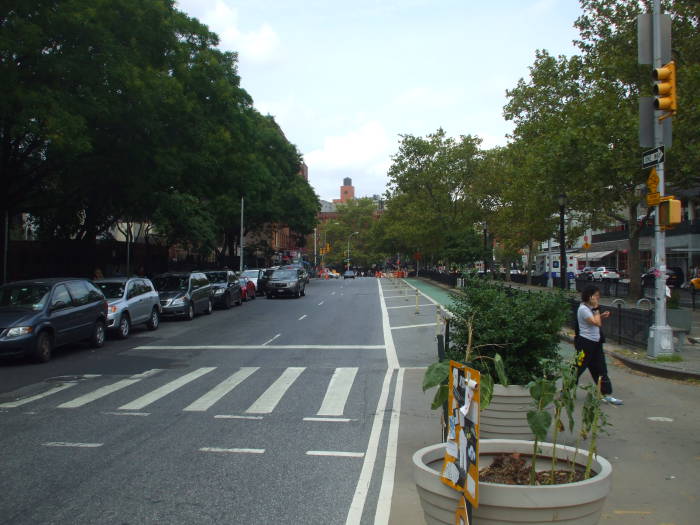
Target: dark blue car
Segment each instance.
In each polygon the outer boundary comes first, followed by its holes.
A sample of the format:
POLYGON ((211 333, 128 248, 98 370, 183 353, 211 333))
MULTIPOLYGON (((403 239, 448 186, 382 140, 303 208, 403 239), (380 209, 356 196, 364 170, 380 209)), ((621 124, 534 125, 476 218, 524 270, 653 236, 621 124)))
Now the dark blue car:
POLYGON ((24 355, 39 363, 50 360, 54 347, 82 341, 89 341, 92 347, 101 347, 104 343, 108 304, 102 292, 88 280, 73 278, 50 278, 8 283, 0 287, 0 355, 24 355))

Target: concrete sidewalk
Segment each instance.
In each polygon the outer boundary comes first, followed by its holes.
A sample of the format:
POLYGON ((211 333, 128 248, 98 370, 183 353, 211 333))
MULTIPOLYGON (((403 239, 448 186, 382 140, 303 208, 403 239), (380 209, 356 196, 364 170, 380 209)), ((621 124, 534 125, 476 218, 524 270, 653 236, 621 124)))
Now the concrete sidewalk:
MULTIPOLYGON (((689 339, 684 342, 682 351, 674 353, 670 361, 665 357, 654 359, 647 357, 645 349, 609 341, 605 343, 605 350, 608 355, 617 359, 629 368, 653 375, 674 379, 685 379, 700 380, 700 340, 695 344, 695 337, 700 335, 700 311, 692 311, 693 321, 689 339)), ((443 306, 448 306, 453 303, 450 294, 457 290, 446 285, 422 278, 404 279, 443 306)), ((552 289, 515 283, 502 283, 515 288, 537 292, 548 291, 552 289)), ((574 331, 566 327, 562 332, 562 341, 573 342, 574 331)), ((615 298, 603 297, 600 303, 610 306, 615 298)), ((633 306, 634 302, 628 302, 628 306, 633 306)))

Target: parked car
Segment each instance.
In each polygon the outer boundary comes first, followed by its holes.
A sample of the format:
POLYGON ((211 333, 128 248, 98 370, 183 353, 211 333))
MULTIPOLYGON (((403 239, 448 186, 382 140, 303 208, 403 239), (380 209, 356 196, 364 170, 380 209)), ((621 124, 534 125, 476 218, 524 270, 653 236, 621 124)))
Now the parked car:
POLYGON ((259 278, 258 277, 257 289, 258 293, 262 295, 267 295, 267 284, 272 274, 275 270, 279 268, 278 266, 274 266, 263 270, 259 278))
POLYGON ((274 296, 285 295, 291 295, 298 298, 305 295, 305 280, 301 269, 286 269, 280 268, 272 272, 266 286, 266 295, 269 300, 274 296))
POLYGON ((263 269, 248 269, 243 271, 241 275, 246 277, 252 281, 255 286, 257 294, 260 294, 258 281, 263 274, 265 270, 263 269))
POLYGON ((289 264, 281 267, 281 268, 290 269, 300 270, 303 278, 306 284, 308 284, 310 280, 310 276, 304 265, 296 263, 292 263, 294 264, 289 264))
POLYGON ((593 271, 592 276, 593 280, 601 281, 604 280, 619 280, 620 276, 616 268, 602 266, 597 268, 593 271))
POLYGON ((204 272, 212 287, 212 302, 214 306, 220 306, 229 310, 233 304, 242 305, 243 295, 240 284, 235 272, 228 270, 212 270, 204 272))
MULTIPOLYGON (((685 280, 683 270, 679 267, 667 267, 666 272, 666 284, 670 287, 681 287, 685 280)), ((642 287, 654 287, 656 276, 656 268, 651 268, 642 275, 642 287)))
POLYGON ((102 292, 92 283, 86 279, 68 278, 49 278, 13 282, 0 286, 0 355, 24 355, 38 362, 49 362, 55 347, 86 340, 95 348, 102 347, 105 339, 107 312, 107 302, 102 292))
POLYGON ((163 317, 181 317, 191 321, 200 312, 210 314, 213 308, 212 295, 212 286, 204 273, 198 272, 180 272, 178 273, 167 273, 154 277, 153 282, 159 294, 163 317))
POLYGON ((254 300, 256 296, 256 288, 251 279, 242 275, 241 275, 239 279, 240 286, 242 291, 242 296, 244 301, 254 300))
POLYGON ((582 269, 579 272, 577 276, 580 279, 589 280, 593 280, 593 273, 595 270, 595 268, 588 266, 587 266, 582 269))
POLYGON ((346 279, 352 278, 350 279, 355 279, 356 276, 354 271, 350 270, 346 270, 343 275, 343 278, 346 279))
POLYGON ((156 330, 159 325, 161 309, 158 293, 149 279, 133 277, 118 277, 95 280, 94 284, 101 290, 108 302, 107 329, 116 333, 119 338, 124 339, 128 337, 132 326, 145 323, 149 330, 156 330))

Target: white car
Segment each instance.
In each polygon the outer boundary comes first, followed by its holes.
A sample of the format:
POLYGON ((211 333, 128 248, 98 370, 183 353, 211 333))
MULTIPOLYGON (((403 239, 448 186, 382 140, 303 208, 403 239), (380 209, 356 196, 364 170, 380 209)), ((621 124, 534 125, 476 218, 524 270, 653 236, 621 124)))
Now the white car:
POLYGON ((600 281, 605 280, 603 279, 619 280, 620 276, 616 269, 611 267, 598 267, 593 271, 592 276, 593 280, 600 281))

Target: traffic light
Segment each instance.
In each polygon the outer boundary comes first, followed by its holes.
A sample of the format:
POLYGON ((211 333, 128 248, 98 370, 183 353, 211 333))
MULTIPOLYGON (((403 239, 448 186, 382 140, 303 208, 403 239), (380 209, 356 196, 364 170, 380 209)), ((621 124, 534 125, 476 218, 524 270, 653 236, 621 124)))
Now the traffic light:
POLYGON ((674 61, 670 61, 662 67, 653 69, 653 78, 656 82, 653 89, 655 97, 654 102, 655 109, 661 110, 670 113, 662 118, 675 114, 677 110, 676 72, 676 66, 674 61))
POLYGON ((681 222, 681 201, 671 197, 660 202, 658 208, 660 226, 667 228, 673 227, 681 222))

